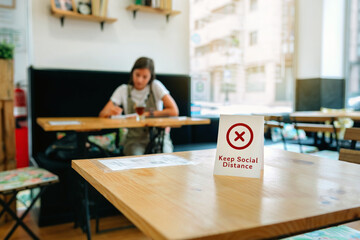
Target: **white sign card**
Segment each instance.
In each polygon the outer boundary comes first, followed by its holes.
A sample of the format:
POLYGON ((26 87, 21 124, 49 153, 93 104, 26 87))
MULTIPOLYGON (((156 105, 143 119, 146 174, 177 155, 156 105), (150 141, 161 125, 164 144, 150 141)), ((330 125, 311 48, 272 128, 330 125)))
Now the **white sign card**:
POLYGON ((221 115, 220 117, 216 156, 214 168, 214 175, 223 175, 243 177, 260 178, 261 174, 261 169, 263 169, 264 159, 264 116, 225 115, 221 115))

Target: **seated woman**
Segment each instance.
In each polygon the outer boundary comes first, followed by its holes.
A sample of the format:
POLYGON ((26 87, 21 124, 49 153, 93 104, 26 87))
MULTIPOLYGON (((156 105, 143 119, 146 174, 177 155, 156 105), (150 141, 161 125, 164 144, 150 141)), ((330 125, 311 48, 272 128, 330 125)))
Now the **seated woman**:
MULTIPOLYGON (((144 104, 146 109, 144 115, 145 117, 178 116, 179 113, 177 105, 163 84, 155 78, 154 64, 152 59, 144 57, 137 59, 131 71, 130 79, 128 84, 122 84, 115 90, 110 99, 98 116, 105 118, 120 114, 124 111, 125 114, 130 114, 135 113, 135 107, 144 104), (123 110, 120 106, 123 106, 123 110)), ((128 131, 124 146, 124 155, 143 155, 149 142, 149 133, 148 128, 130 128, 128 131)), ((168 131, 166 131, 164 139, 163 152, 173 152, 173 146, 168 131)))

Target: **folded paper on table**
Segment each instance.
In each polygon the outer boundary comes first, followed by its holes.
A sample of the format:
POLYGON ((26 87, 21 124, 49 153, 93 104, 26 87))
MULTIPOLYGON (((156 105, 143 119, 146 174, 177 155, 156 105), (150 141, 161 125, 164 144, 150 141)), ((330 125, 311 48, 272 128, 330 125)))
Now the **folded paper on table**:
POLYGON ((150 168, 170 166, 185 165, 193 164, 192 162, 180 157, 175 156, 171 155, 159 155, 155 156, 141 157, 130 158, 126 158, 106 160, 96 160, 104 166, 105 166, 106 170, 115 171, 126 170, 131 169, 150 168))
POLYGON ((172 117, 168 117, 172 119, 176 119, 182 121, 187 119, 187 117, 185 116, 176 116, 172 117))
POLYGON ((135 113, 131 114, 121 115, 115 115, 111 116, 111 119, 123 119, 130 118, 134 118, 138 115, 135 113))
POLYGON ((53 126, 58 125, 79 125, 82 123, 79 121, 49 121, 48 123, 53 126))

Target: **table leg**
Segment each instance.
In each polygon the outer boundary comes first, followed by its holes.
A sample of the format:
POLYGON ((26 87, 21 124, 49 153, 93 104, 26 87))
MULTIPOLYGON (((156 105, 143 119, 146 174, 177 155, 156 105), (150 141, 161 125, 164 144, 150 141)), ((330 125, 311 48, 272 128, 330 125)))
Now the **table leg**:
POLYGON ((158 130, 160 131, 159 135, 159 147, 160 153, 163 153, 164 140, 165 134, 165 128, 162 128, 158 130))
POLYGON ((151 154, 152 152, 155 138, 153 128, 152 126, 150 129, 149 127, 149 142, 146 148, 145 153, 146 154, 151 154))
POLYGON ((88 240, 91 240, 91 236, 90 221, 89 201, 88 192, 88 184, 84 179, 84 194, 83 205, 85 212, 85 225, 87 237, 88 240))
POLYGON ((150 138, 149 143, 146 148, 145 154, 158 153, 162 153, 163 151, 163 147, 165 131, 165 128, 163 128, 151 127, 149 130, 150 138))
POLYGON ((85 158, 86 158, 87 154, 86 144, 88 136, 88 133, 86 132, 77 132, 77 141, 78 153, 78 157, 85 158))
POLYGON ((87 181, 83 179, 80 175, 76 174, 75 181, 76 186, 75 197, 76 206, 75 209, 74 224, 74 228, 77 228, 79 225, 83 232, 87 234, 87 239, 90 240, 91 238, 90 216, 90 212, 89 208, 90 204, 89 199, 89 194, 88 185, 87 181))

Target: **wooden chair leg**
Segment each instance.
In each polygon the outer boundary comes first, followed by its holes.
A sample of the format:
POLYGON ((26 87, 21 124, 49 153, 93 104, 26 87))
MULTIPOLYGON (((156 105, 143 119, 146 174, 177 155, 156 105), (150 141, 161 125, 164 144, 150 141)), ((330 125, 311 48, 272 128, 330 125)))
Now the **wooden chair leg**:
POLYGON ((283 129, 280 128, 281 136, 283 142, 284 148, 284 150, 287 150, 286 141, 286 140, 283 133, 283 129))
POLYGON ((303 152, 300 136, 299 131, 297 128, 296 130, 298 138, 298 141, 300 153, 304 153, 303 152))

